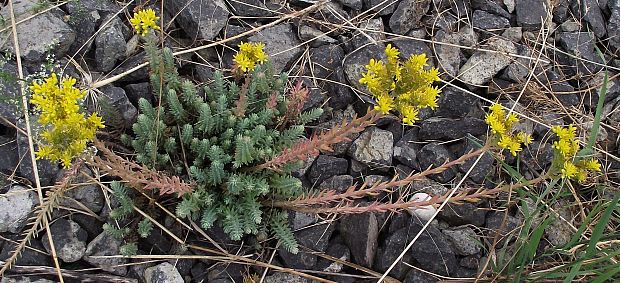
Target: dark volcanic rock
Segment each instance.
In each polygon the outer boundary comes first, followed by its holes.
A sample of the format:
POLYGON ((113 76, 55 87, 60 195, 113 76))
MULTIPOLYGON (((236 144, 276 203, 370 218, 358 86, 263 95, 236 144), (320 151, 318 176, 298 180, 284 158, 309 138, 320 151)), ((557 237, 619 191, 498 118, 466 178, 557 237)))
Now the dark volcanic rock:
POLYGON ((487 218, 485 227, 490 230, 487 236, 491 237, 490 239, 497 237, 502 241, 509 235, 515 236, 515 229, 521 225, 522 221, 515 217, 510 215, 507 215, 503 212, 492 212, 488 218, 487 218))
POLYGON ((598 38, 603 38, 607 32, 605 22, 599 3, 601 1, 593 0, 582 0, 578 1, 571 1, 571 9, 576 19, 583 20, 588 23, 591 29, 598 38))
MULTIPOLYGON (((110 71, 116 66, 116 62, 124 58, 127 50, 127 47, 124 34, 129 33, 129 29, 124 24, 120 18, 116 17, 111 19, 109 24, 98 33, 95 39, 95 60, 99 71, 106 72, 110 71)), ((106 22, 110 19, 105 19, 104 22, 106 22)))
POLYGON ((186 0, 165 1, 165 8, 170 10, 173 14, 178 15, 176 20, 191 39, 201 39, 210 40, 214 38, 226 25, 229 13, 228 9, 223 0, 206 0, 202 1, 186 0))
MULTIPOLYGON (((296 239, 299 244, 312 250, 318 252, 325 252, 327 248, 329 239, 335 228, 334 224, 322 224, 305 228, 294 233, 296 239)), ((311 269, 317 262, 317 255, 301 251, 297 254, 293 254, 280 247, 279 253, 286 265, 293 268, 306 269, 311 269)))
POLYGON ((588 32, 564 32, 556 34, 556 40, 559 41, 560 46, 567 52, 577 57, 575 58, 562 54, 557 54, 559 62, 568 67, 565 68, 570 75, 578 74, 583 76, 598 72, 603 67, 581 60, 583 59, 594 62, 601 63, 600 57, 596 54, 595 47, 595 39, 593 34, 588 32))
MULTIPOLYGON (((458 263, 454 252, 451 248, 451 244, 447 237, 436 228, 430 225, 420 236, 412 247, 407 253, 403 259, 403 261, 410 263, 415 260, 415 265, 423 268, 429 271, 443 275, 454 275, 458 267, 458 263)), ((382 245, 375 261, 375 268, 379 271, 386 271, 388 267, 392 264, 418 232, 420 232, 423 226, 417 220, 411 220, 408 226, 393 232, 386 240, 384 245, 382 245)), ((403 279, 409 269, 406 265, 399 263, 393 271, 389 274, 398 279, 403 279)))
POLYGON ((510 21, 506 18, 501 16, 495 15, 485 11, 479 10, 475 10, 472 16, 472 23, 474 27, 486 30, 495 29, 502 29, 510 26, 510 21))
MULTIPOLYGON (((430 143, 421 148, 417 156, 420 167, 425 169, 430 166, 435 167, 441 166, 444 162, 455 159, 452 153, 443 145, 436 143, 430 143)), ((430 178, 443 183, 447 182, 453 179, 456 175, 456 174, 453 168, 449 168, 439 174, 431 175, 430 178)))
POLYGON ((429 8, 432 0, 401 0, 394 12, 390 18, 389 23, 390 28, 393 33, 400 34, 406 34, 410 30, 420 24, 420 19, 425 15, 429 8))
POLYGON ((353 177, 349 175, 337 175, 339 176, 334 176, 325 180, 319 185, 319 189, 322 190, 335 190, 339 192, 345 192, 349 187, 353 185, 354 181, 353 177))
POLYGON ((461 205, 456 205, 448 204, 442 209, 438 215, 438 217, 453 226, 457 226, 469 224, 480 227, 485 224, 486 210, 480 209, 475 205, 470 203, 466 203, 461 205))
POLYGON ((321 79, 318 82, 318 86, 326 92, 329 98, 328 105, 335 109, 339 109, 346 108, 348 104, 354 101, 354 95, 348 85, 342 66, 345 55, 344 51, 339 45, 326 45, 311 49, 310 50, 310 68, 314 71, 314 76, 321 79))
MULTIPOLYGON (((4 63, 0 68, 0 72, 3 74, 0 78, 0 93, 2 94, 2 98, 0 101, 0 116, 6 119, 11 123, 16 124, 19 117, 22 117, 22 106, 20 87, 19 88, 17 67, 14 63, 9 61, 4 63)), ((24 76, 28 75, 27 71, 24 76)), ((1 119, 0 123, 4 123, 1 119)))
MULTIPOLYGON (((227 2, 231 7, 230 12, 236 16, 257 17, 265 17, 272 16, 273 12, 264 4, 272 4, 268 1, 252 0, 246 0, 242 1, 231 1, 227 2)), ((270 8, 276 8, 275 6, 270 8)))
POLYGON ((451 228, 445 229, 444 228, 443 232, 452 243, 454 248, 454 250, 457 254, 465 256, 472 255, 476 254, 480 252, 481 248, 479 244, 480 240, 478 236, 474 230, 471 227, 465 226, 451 228))
MULTIPOLYGON (((23 249, 22 252, 14 264, 16 265, 33 266, 52 266, 51 257, 43 252, 45 249, 42 244, 40 240, 36 239, 31 239, 28 244, 28 247, 23 249)), ((16 245, 15 243, 24 237, 20 235, 18 236, 12 236, 8 238, 16 242, 6 242, 0 254, 0 260, 4 261, 10 257, 16 249, 16 245)))
MULTIPOLYGON (((493 171, 493 165, 495 160, 491 154, 485 153, 476 164, 474 168, 471 169, 474 164, 477 159, 477 157, 469 159, 463 163, 458 165, 459 170, 463 173, 467 173, 470 169, 472 170, 468 176, 468 178, 477 183, 482 183, 486 177, 493 171)), ((467 138, 464 150, 464 154, 479 148, 472 140, 468 139, 467 138)), ((478 145, 482 145, 482 141, 478 141, 478 145)))
POLYGON ((440 94, 438 100, 438 106, 435 110, 433 116, 436 116, 450 118, 462 118, 466 116, 476 109, 479 99, 474 96, 452 87, 445 87, 440 94))
POLYGON ((519 153, 519 157, 521 158, 523 164, 533 170, 540 170, 545 169, 551 164, 553 157, 553 150, 550 144, 539 141, 534 141, 533 143, 524 148, 522 152, 519 153))
POLYGON ((395 11, 398 2, 393 1, 373 0, 363 0, 364 8, 378 13, 378 15, 383 16, 391 14, 395 11))
POLYGON ((435 66, 435 62, 433 61, 434 54, 428 45, 424 42, 419 40, 409 39, 401 39, 403 40, 398 40, 391 42, 395 47, 399 49, 400 53, 400 57, 404 60, 408 59, 412 55, 425 54, 428 59, 428 66, 435 66))
POLYGON ((350 84, 357 89, 362 90, 366 89, 359 83, 359 80, 366 71, 365 67, 371 59, 384 60, 386 59, 384 53, 384 46, 374 45, 368 45, 360 49, 358 49, 351 53, 347 54, 344 60, 344 72, 350 84))
POLYGON ((110 85, 106 85, 100 89, 103 94, 101 98, 106 99, 109 104, 114 108, 123 119, 125 128, 131 128, 133 124, 137 119, 138 111, 134 105, 130 102, 125 92, 122 88, 110 85))
POLYGON ((345 158, 340 158, 327 155, 319 155, 319 156, 311 167, 309 172, 308 177, 312 183, 319 183, 328 178, 337 175, 342 175, 347 173, 348 166, 348 162, 345 158))
POLYGON ((424 140, 450 140, 462 138, 467 134, 470 134, 476 136, 486 133, 487 127, 486 123, 482 119, 468 117, 457 119, 441 118, 437 118, 430 118, 423 121, 420 126, 421 128, 419 134, 420 138, 424 140))
MULTIPOLYGON (((62 58, 66 53, 75 40, 76 34, 66 22, 62 19, 63 12, 57 8, 45 13, 37 13, 37 9, 38 1, 32 0, 15 0, 13 3, 13 12, 16 22, 23 21, 16 30, 19 42, 21 56, 24 60, 32 62, 39 62, 44 60, 46 54, 52 53, 58 58, 62 58)), ((6 50, 12 54, 15 54, 11 29, 7 28, 0 35, 0 49, 6 50)), ((10 16, 8 7, 1 10, 0 17, 6 21, 5 26, 10 27, 10 16)))
MULTIPOLYGON (((19 159, 20 160, 19 167, 20 174, 24 177, 28 179, 35 185, 35 178, 29 146, 28 138, 19 131, 17 134, 17 140, 19 159)), ((55 162, 51 162, 46 159, 36 160, 39 178, 42 186, 52 185, 59 170, 58 164, 55 162)), ((25 128, 25 123, 23 120, 19 120, 17 126, 23 129, 25 128)), ((37 148, 35 146, 35 153, 37 148)))
POLYGON ((616 49, 620 49, 620 0, 611 0, 607 3, 611 12, 607 25, 607 32, 610 44, 616 48, 616 49))
POLYGON ((516 4, 515 8, 516 14, 516 19, 518 26, 530 29, 539 29, 542 25, 543 21, 547 16, 547 8, 544 1, 536 0, 516 0, 516 4))
POLYGON ((379 230, 379 224, 377 218, 374 213, 367 213, 363 214, 357 214, 345 216, 340 220, 339 229, 344 241, 351 251, 354 261, 363 266, 367 267, 371 267, 377 250, 379 230))
POLYGON ((117 239, 105 232, 103 232, 90 242, 87 246, 83 259, 92 265, 114 274, 122 276, 127 273, 127 266, 121 266, 129 261, 125 258, 96 258, 93 256, 100 256, 117 255, 119 254, 120 246, 122 245, 121 240, 117 239))
POLYGON ((11 136, 13 137, 0 136, 0 172, 3 174, 10 175, 15 169, 18 165, 19 160, 17 142, 16 144, 15 135, 11 136))
POLYGON ((501 5, 502 1, 490 0, 471 0, 471 4, 473 9, 478 10, 482 10, 502 17, 508 19, 511 17, 511 14, 507 11, 501 5))
POLYGON ((248 41, 255 42, 261 42, 265 44, 265 53, 269 55, 269 60, 272 64, 276 72, 282 72, 285 68, 302 50, 300 46, 301 42, 297 37, 292 24, 284 23, 260 31, 248 38, 248 41))

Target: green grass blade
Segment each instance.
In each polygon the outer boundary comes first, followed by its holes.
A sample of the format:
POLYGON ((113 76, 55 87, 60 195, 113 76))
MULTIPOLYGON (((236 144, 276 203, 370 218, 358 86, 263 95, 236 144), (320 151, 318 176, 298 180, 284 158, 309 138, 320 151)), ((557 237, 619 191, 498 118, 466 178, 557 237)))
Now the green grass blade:
MULTIPOLYGON (((577 157, 584 157, 593 154, 593 148, 596 142, 596 138, 598 135, 599 131, 602 112, 605 99, 607 93, 608 79, 608 72, 605 70, 603 83, 600 90, 595 113, 593 124, 591 128, 590 135, 586 145, 582 150, 578 152, 577 157)), ((600 57, 604 60, 603 55, 597 47, 597 51, 600 57)))
POLYGON ((592 257, 596 251, 596 245, 602 237, 605 230, 605 228, 609 221, 614 210, 615 210, 619 200, 620 200, 620 192, 615 194, 615 195, 611 202, 610 202, 603 215, 595 227, 590 238, 588 245, 586 249, 585 253, 571 270, 567 277, 565 278, 564 282, 572 282, 573 280, 580 270, 584 260, 592 257))

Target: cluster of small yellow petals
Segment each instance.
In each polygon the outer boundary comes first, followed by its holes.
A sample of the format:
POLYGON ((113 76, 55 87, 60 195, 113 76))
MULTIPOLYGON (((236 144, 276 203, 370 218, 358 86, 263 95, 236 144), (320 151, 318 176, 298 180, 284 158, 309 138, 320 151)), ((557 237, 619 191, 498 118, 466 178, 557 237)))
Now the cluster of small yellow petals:
POLYGON ((54 161, 60 161, 65 168, 69 167, 72 159, 84 151, 87 142, 93 139, 97 130, 104 127, 101 118, 94 113, 87 117, 80 111, 80 107, 78 101, 84 97, 85 93, 74 87, 76 80, 70 77, 59 79, 55 73, 53 73, 41 83, 35 82, 30 87, 33 93, 31 101, 40 112, 39 123, 47 127, 41 136, 43 143, 36 154, 38 158, 45 158, 54 161))
POLYGON ((512 113, 507 113, 500 104, 494 104, 489 107, 490 113, 486 115, 485 121, 489 126, 492 132, 497 140, 497 144, 500 148, 509 150, 512 155, 516 156, 518 152, 522 150, 522 146, 528 146, 533 140, 531 135, 524 132, 520 132, 514 133, 513 127, 519 120, 516 114, 512 113))
POLYGON ((132 26, 137 33, 143 36, 148 35, 149 29, 158 30, 161 28, 157 24, 157 22, 160 18, 156 15, 154 9, 147 9, 136 12, 130 20, 132 26))
POLYGON ((261 43, 246 43, 242 42, 239 46, 239 51, 234 55, 233 59, 237 67, 243 72, 250 72, 254 70, 256 64, 263 63, 267 60, 267 56, 264 51, 265 44, 261 43))
POLYGON ((552 132, 555 133, 558 139, 553 144, 553 148, 555 151, 555 158, 554 162, 559 169, 559 173, 562 178, 576 180, 580 182, 585 181, 589 172, 597 172, 601 170, 601 166, 597 159, 585 159, 574 161, 578 152, 580 149, 579 143, 576 137, 576 129, 572 124, 567 127, 556 126, 552 127, 552 132))
POLYGON ((418 119, 418 114, 421 109, 428 107, 434 109, 437 105, 437 99, 440 92, 438 88, 431 85, 435 82, 439 80, 439 71, 435 68, 428 69, 427 58, 425 54, 416 55, 412 55, 404 63, 399 60, 400 51, 389 43, 384 52, 387 59, 386 61, 371 59, 366 67, 366 73, 362 74, 362 78, 359 80, 360 84, 365 85, 377 104, 374 108, 386 114, 393 110, 398 111, 402 118, 403 123, 411 125, 418 119))

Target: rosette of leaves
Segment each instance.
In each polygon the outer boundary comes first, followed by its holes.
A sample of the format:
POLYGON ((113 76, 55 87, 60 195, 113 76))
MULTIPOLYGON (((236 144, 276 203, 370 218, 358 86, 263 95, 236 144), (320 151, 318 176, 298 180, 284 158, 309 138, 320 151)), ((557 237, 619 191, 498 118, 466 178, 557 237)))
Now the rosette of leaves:
POLYGON ((194 190, 184 194, 176 209, 177 215, 200 221, 202 227, 207 229, 219 222, 232 240, 238 240, 247 234, 262 234, 271 231, 287 250, 296 253, 298 249, 287 220, 287 213, 265 205, 271 200, 293 197, 301 193, 301 181, 290 174, 298 168, 301 162, 291 162, 276 170, 257 167, 287 149, 303 136, 305 125, 319 117, 323 111, 318 108, 303 112, 301 107, 308 93, 302 87, 295 87, 292 91, 286 92, 287 74, 276 75, 268 60, 263 64, 257 64, 252 71, 233 80, 226 80, 221 72, 214 72, 214 82, 201 90, 191 81, 182 79, 177 72, 171 50, 166 48, 162 50, 151 40, 147 39, 145 47, 151 68, 150 78, 157 100, 153 105, 143 98, 139 102, 140 115, 133 127, 134 137, 124 136, 123 141, 134 148, 137 161, 147 167, 168 172, 196 185, 194 190))

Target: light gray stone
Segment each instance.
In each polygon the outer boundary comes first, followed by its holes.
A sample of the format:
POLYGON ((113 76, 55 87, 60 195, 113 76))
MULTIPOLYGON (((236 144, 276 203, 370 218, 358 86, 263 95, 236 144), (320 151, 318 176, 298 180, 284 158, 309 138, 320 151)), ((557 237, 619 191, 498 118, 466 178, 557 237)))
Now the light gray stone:
POLYGON ((151 267, 147 268, 144 272, 145 283, 183 283, 184 279, 176 268, 172 264, 165 262, 158 265, 151 267))
POLYGON ((87 246, 83 259, 87 262, 94 266, 117 275, 124 276, 127 272, 127 266, 118 266, 128 262, 128 259, 122 258, 99 258, 96 256, 102 256, 119 255, 121 244, 122 246, 121 240, 115 238, 106 232, 102 232, 90 242, 87 246))
MULTIPOLYGON (((58 256, 62 261, 68 263, 75 262, 81 259, 86 250, 86 243, 88 236, 87 232, 79 226, 76 222, 62 218, 61 218, 54 221, 50 228, 55 249, 58 256)), ((42 243, 46 250, 51 253, 51 248, 49 242, 47 232, 43 237, 42 243)))
POLYGON ((472 228, 465 226, 450 228, 442 231, 447 237, 449 241, 453 244, 454 250, 457 254, 465 256, 472 255, 479 253, 481 249, 479 238, 478 236, 472 228))
POLYGON ((510 64, 512 60, 512 58, 505 54, 516 54, 517 50, 513 42, 497 37, 495 37, 488 40, 486 47, 488 49, 494 50, 499 52, 476 51, 459 70, 459 79, 466 83, 477 86, 482 85, 487 82, 501 70, 510 64))
MULTIPOLYGON (((46 53, 50 52, 58 58, 62 58, 76 38, 76 33, 57 15, 63 13, 58 8, 54 10, 40 14, 25 21, 17 26, 17 35, 19 42, 21 57, 28 61, 35 62, 40 61, 44 58, 46 53)), ((23 20, 35 14, 36 10, 37 1, 29 0, 13 0, 13 7, 16 22, 23 20)), ((10 27, 0 35, 0 49, 7 50, 13 54, 15 53, 12 34, 10 27)), ((11 18, 8 7, 0 10, 0 16, 8 22, 11 18)))
POLYGON ((290 61, 297 57, 300 52, 302 51, 300 46, 301 42, 295 34, 292 24, 284 23, 260 31, 248 38, 248 41, 253 42, 261 42, 265 44, 264 52, 270 55, 269 59, 272 64, 275 71, 279 72, 283 71, 290 61))
POLYGON ((26 187, 18 185, 11 185, 6 192, 0 195, 0 232, 18 233, 25 225, 29 216, 35 207, 39 202, 35 191, 26 187))
POLYGON ((392 162, 393 148, 393 135, 391 132, 375 128, 370 128, 362 133, 353 143, 349 149, 348 153, 350 157, 373 168, 375 167, 390 166, 392 162))

